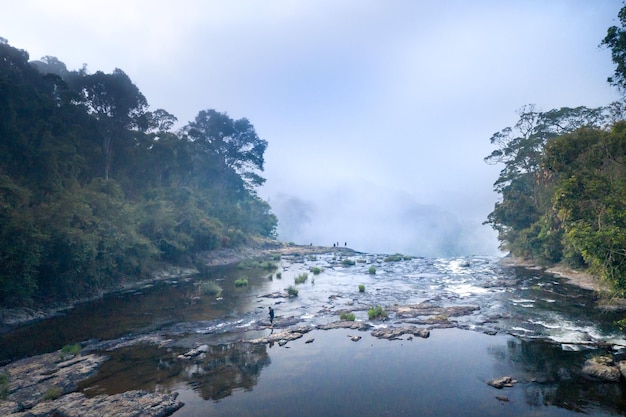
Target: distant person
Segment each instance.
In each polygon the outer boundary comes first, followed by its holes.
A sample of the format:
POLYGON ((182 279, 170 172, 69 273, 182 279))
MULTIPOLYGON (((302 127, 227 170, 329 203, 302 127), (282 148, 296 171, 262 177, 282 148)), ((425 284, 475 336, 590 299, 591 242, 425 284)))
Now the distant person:
POLYGON ((344 246, 347 247, 347 242, 344 242, 344 246))
POLYGON ((333 243, 333 247, 336 247, 336 245, 337 244, 333 243))
POLYGON ((270 324, 273 328, 274 313, 275 315, 274 309, 270 306, 268 306, 270 322, 270 324))

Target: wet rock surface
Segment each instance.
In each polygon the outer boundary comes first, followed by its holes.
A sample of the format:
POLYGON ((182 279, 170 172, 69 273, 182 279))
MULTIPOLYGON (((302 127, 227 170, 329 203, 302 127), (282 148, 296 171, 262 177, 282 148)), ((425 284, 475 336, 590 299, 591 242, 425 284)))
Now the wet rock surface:
MULTIPOLYGON (((361 255, 346 251, 323 257, 303 256, 282 258, 282 279, 275 278, 251 289, 239 289, 217 300, 208 300, 192 293, 187 305, 196 307, 208 302, 217 310, 232 297, 248 297, 248 304, 233 304, 223 315, 210 317, 190 315, 190 319, 164 321, 119 339, 83 342, 82 354, 61 361, 59 353, 37 356, 12 363, 0 369, 0 374, 8 374, 9 394, 6 401, 0 401, 0 415, 72 416, 79 415, 166 416, 182 406, 174 394, 144 391, 136 388, 120 394, 90 396, 76 390, 79 381, 95 376, 109 354, 135 346, 154 346, 167 352, 167 366, 176 371, 193 367, 193 372, 186 383, 198 390, 204 399, 218 399, 228 395, 236 387, 250 388, 263 367, 270 363, 265 345, 293 346, 297 340, 313 330, 350 329, 349 339, 357 342, 368 336, 358 332, 368 332, 372 337, 390 340, 410 340, 416 337, 427 339, 432 329, 453 327, 475 330, 489 334, 507 333, 528 339, 549 340, 550 332, 557 334, 562 316, 552 314, 541 316, 542 311, 536 306, 549 307, 573 299, 587 311, 579 294, 562 296, 558 282, 545 282, 533 277, 526 279, 508 279, 492 274, 488 260, 474 260, 470 263, 447 264, 421 260, 386 264, 380 257, 361 255), (293 283, 293 277, 313 266, 322 266, 324 272, 300 287, 300 297, 289 297, 283 289, 293 283), (233 385, 216 389, 209 378, 217 371, 232 376, 233 385), (368 307, 380 305, 390 314, 385 320, 371 321, 367 319, 368 307), (275 306, 277 314, 272 326, 267 315, 267 305, 275 306), (359 257, 356 266, 346 266, 340 261, 347 256, 359 257), (245 365, 237 365, 231 358, 236 356, 246 358, 245 365), (342 314, 356 314, 357 320, 341 320, 342 314), (369 265, 377 265, 377 276, 366 272, 369 265), (356 286, 365 281, 366 292, 360 292, 356 286), (143 404, 143 412, 135 404, 143 404)), ((626 370, 626 363, 612 361, 587 361, 580 372, 593 380, 618 381, 626 370)), ((597 346, 601 342, 580 332, 573 346, 597 346)), ((510 376, 490 381, 490 385, 499 388, 512 386, 516 381, 510 376)), ((562 340, 558 333, 554 340, 562 340)), ((349 345, 356 349, 362 345, 349 345)))
POLYGON ((507 376, 503 377, 487 381, 487 384, 493 387, 498 389, 502 389, 506 387, 513 387, 517 382, 517 380, 513 379, 514 378, 510 376, 507 376))
POLYGON ((622 374, 620 370, 620 366, 616 364, 611 356, 595 356, 586 361, 581 371, 584 376, 592 380, 597 380, 607 382, 618 382, 621 378, 622 374))
POLYGON ((105 416, 128 417, 167 417, 183 406, 181 402, 177 400, 177 394, 168 394, 150 393, 142 391, 130 391, 124 393, 108 396, 103 395, 89 398, 80 393, 70 393, 57 399, 38 403, 33 407, 25 411, 20 411, 20 407, 11 407, 11 402, 0 403, 0 413, 6 417, 101 417, 105 416))
POLYGON ((52 353, 24 359, 10 364, 0 369, 0 375, 6 375, 7 398, 0 402, 0 415, 8 417, 99 416, 105 415, 146 417, 150 416, 159 417, 167 416, 184 405, 176 400, 176 394, 151 393, 140 391, 133 391, 111 396, 102 395, 90 398, 76 391, 79 382, 96 374, 100 366, 107 360, 107 356, 92 354, 67 355, 62 352, 52 353))

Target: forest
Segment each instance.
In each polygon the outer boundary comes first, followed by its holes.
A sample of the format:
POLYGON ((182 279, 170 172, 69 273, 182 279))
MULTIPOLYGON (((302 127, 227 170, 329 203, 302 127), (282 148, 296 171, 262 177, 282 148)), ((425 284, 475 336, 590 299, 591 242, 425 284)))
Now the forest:
MULTIPOLYGON (((516 256, 544 265, 564 264, 573 268, 587 270, 606 283, 613 292, 622 296, 626 295, 626 128, 624 102, 615 102, 605 107, 593 108, 580 107, 555 109, 543 112, 530 105, 521 107, 517 123, 494 134, 490 140, 496 149, 485 158, 485 162, 504 166, 493 187, 501 197, 485 222, 497 230, 502 249, 516 256)), ((619 13, 620 26, 611 26, 600 45, 610 49, 615 69, 614 75, 606 80, 624 94, 626 90, 626 5, 619 13)))
POLYGON ((274 238, 277 220, 268 203, 259 198, 256 190, 263 184, 264 153, 269 143, 258 136, 253 125, 246 119, 233 120, 226 114, 210 109, 200 111, 194 120, 175 130, 177 118, 163 109, 151 110, 144 95, 123 71, 89 73, 85 66, 79 70, 68 70, 63 62, 51 55, 31 62, 27 52, 13 47, 0 37, 0 306, 9 307, 65 301, 94 295, 128 280, 144 279, 156 265, 165 262, 189 262, 191 254, 240 245, 255 237, 274 238))

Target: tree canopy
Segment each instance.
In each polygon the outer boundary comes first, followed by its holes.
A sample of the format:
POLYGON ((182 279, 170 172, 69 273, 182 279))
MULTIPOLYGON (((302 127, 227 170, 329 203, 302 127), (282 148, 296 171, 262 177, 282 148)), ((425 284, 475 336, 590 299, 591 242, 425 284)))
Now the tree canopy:
POLYGON ((29 63, 28 52, 14 48, 3 39, 0 43, 0 306, 21 305, 39 301, 55 301, 92 295, 126 280, 141 278, 159 261, 183 262, 197 252, 242 244, 252 236, 275 237, 276 220, 268 203, 258 197, 255 189, 266 180, 261 176, 267 142, 258 136, 252 124, 246 119, 233 120, 226 114, 212 109, 200 111, 194 120, 175 132, 176 117, 163 109, 151 110, 145 97, 125 72, 118 68, 109 74, 100 71, 90 74, 85 67, 75 71, 68 70, 63 62, 50 56, 29 63))
MULTIPOLYGON (((486 222, 497 231, 503 249, 516 256, 530 259, 543 264, 565 263, 571 266, 588 269, 607 282, 620 294, 626 294, 626 128, 624 102, 615 102, 606 106, 592 109, 584 107, 555 109, 547 112, 537 111, 534 105, 525 106, 519 111, 520 118, 514 127, 508 127, 494 134, 490 140, 497 148, 484 159, 489 163, 499 163, 505 165, 494 185, 495 191, 501 194, 501 200, 496 203, 486 222)), ((620 25, 610 27, 600 45, 611 49, 615 72, 607 81, 626 93, 626 5, 618 13, 620 25)))

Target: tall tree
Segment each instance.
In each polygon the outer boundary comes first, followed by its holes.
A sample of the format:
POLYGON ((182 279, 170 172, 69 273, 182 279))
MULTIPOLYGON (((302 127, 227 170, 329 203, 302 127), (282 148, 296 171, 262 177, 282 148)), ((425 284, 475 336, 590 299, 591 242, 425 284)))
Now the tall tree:
POLYGON ((618 12, 619 26, 612 26, 607 29, 607 34, 601 43, 601 46, 607 47, 611 50, 612 60, 616 66, 613 77, 608 77, 607 81, 618 88, 623 94, 626 94, 626 5, 618 12))
POLYGON ((215 157, 214 163, 222 164, 226 171, 231 170, 236 172, 243 180, 250 191, 266 182, 259 174, 264 168, 264 153, 269 143, 258 136, 252 124, 246 119, 233 120, 226 114, 211 109, 200 111, 193 122, 188 123, 184 130, 188 137, 194 144, 197 149, 215 157))
POLYGON ((121 152, 124 147, 123 138, 128 138, 128 130, 138 130, 142 131, 148 128, 147 112, 148 104, 146 99, 136 86, 122 70, 116 68, 110 75, 99 71, 91 75, 80 72, 75 72, 71 78, 71 84, 81 95, 88 112, 96 118, 99 124, 103 142, 102 149, 104 160, 104 176, 107 180, 110 175, 112 158, 116 150, 121 152), (116 141, 120 142, 115 146, 116 141))

